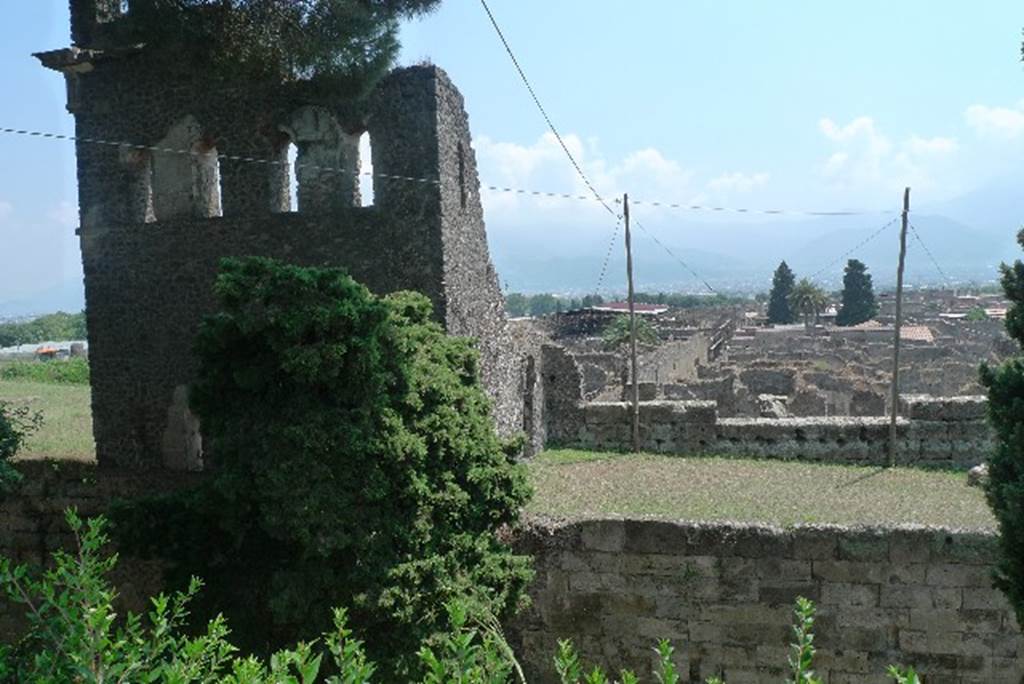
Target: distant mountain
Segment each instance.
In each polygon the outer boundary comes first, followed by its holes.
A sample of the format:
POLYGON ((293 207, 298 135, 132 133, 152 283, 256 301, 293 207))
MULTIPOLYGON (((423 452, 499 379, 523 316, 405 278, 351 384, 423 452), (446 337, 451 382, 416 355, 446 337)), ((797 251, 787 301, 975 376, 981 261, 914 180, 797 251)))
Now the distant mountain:
MULTIPOLYGON (((634 230, 636 282, 649 289, 705 290, 702 280, 723 291, 754 291, 768 289, 774 268, 785 259, 800 277, 812 276, 829 287, 839 287, 846 260, 854 257, 866 262, 879 288, 890 287, 895 281, 898 252, 899 221, 877 231, 898 214, 751 220, 693 222, 693 214, 678 213, 647 219, 646 230, 634 230), (651 233, 691 268, 687 269, 651 240, 651 233)), ((1015 240, 1016 232, 1024 223, 1024 183, 1007 179, 986 186, 962 197, 911 212, 911 223, 917 230, 908 235, 906 281, 913 286, 957 282, 990 282, 997 277, 999 263, 1023 256, 1015 240)), ((577 292, 592 290, 608 246, 609 230, 584 232, 545 225, 513 230, 502 224, 491 231, 492 255, 500 276, 511 290, 577 292)), ((612 250, 610 286, 617 289, 623 282, 622 235, 612 250)))

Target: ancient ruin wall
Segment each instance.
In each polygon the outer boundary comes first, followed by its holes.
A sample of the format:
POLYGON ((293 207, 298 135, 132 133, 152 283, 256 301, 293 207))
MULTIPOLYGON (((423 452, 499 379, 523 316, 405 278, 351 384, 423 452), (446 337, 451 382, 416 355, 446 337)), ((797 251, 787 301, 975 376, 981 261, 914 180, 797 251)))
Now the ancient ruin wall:
POLYGON ((990 585, 996 542, 991 534, 924 528, 883 529, 801 526, 785 530, 770 526, 683 523, 642 520, 585 520, 576 522, 533 522, 517 542, 519 549, 536 554, 537 577, 531 589, 532 607, 512 625, 513 642, 531 682, 555 682, 551 663, 558 639, 571 638, 588 662, 631 668, 644 678, 653 669, 653 647, 662 637, 673 641, 684 682, 702 682, 711 675, 723 675, 729 683, 783 681, 791 633, 793 600, 802 595, 817 602, 815 670, 828 682, 853 684, 884 681, 888 664, 913 664, 928 682, 1019 682, 1024 674, 1024 640, 1004 596, 990 585))
MULTIPOLYGON (((641 449, 653 453, 773 458, 866 465, 888 464, 889 422, 885 417, 739 418, 719 418, 715 401, 642 401, 640 405, 641 449)), ((968 468, 985 460, 992 447, 992 434, 985 415, 985 397, 940 398, 904 395, 897 425, 896 461, 899 465, 956 468, 968 468)), ((585 402, 582 398, 580 367, 564 349, 551 345, 544 348, 547 437, 550 445, 621 452, 632 449, 631 406, 626 402, 585 402)))

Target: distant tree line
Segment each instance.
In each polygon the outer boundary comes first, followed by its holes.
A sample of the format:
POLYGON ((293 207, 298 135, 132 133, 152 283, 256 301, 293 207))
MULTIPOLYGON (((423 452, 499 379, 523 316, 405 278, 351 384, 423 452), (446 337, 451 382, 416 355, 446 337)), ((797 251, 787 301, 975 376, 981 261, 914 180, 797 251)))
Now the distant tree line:
MULTIPOLYGON (((548 293, 529 295, 518 293, 508 293, 506 297, 506 312, 511 317, 540 316, 602 305, 607 301, 623 301, 625 297, 614 300, 607 300, 598 294, 586 295, 580 298, 562 297, 548 293)), ((740 296, 719 294, 703 295, 657 292, 637 292, 634 296, 637 303, 664 305, 673 308, 690 309, 732 305, 749 302, 748 298, 740 296)))
POLYGON ((86 326, 84 312, 74 313, 56 312, 26 322, 16 323, 0 323, 0 347, 6 347, 27 344, 34 344, 47 341, 82 340, 86 339, 86 326))

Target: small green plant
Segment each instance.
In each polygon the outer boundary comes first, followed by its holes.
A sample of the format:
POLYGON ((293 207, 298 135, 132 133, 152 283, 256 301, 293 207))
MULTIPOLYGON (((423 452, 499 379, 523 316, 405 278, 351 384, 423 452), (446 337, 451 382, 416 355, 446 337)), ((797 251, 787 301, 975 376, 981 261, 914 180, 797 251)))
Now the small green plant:
POLYGON ((13 466, 11 462, 24 445, 29 436, 39 429, 42 424, 42 415, 26 406, 19 406, 0 400, 0 494, 7 493, 11 491, 21 479, 21 475, 13 466))
MULTIPOLYGON (((611 321, 602 332, 602 342, 606 349, 616 350, 628 344, 630 339, 630 321, 629 316, 621 315, 611 321)), ((657 345, 660 340, 657 332, 647 320, 638 316, 636 320, 636 335, 638 344, 657 345)))
POLYGON ((897 684, 921 684, 921 681, 918 675, 912 667, 905 670, 896 666, 890 666, 887 671, 897 684))
POLYGON ((812 669, 814 657, 816 650, 813 644, 814 637, 813 632, 815 608, 813 602, 803 597, 797 597, 794 610, 795 622, 793 626, 794 639, 791 645, 792 652, 789 661, 793 677, 791 681, 795 684, 820 684, 821 680, 816 677, 812 669))
POLYGON ((984 308, 980 307, 975 307, 968 312, 965 317, 965 320, 971 322, 977 322, 990 319, 984 308))

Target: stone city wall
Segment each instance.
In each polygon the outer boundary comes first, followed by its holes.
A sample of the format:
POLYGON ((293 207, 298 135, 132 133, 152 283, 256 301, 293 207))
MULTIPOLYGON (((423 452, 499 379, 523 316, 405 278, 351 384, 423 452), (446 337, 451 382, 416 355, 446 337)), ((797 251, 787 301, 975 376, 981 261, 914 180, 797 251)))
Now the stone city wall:
POLYGON ((570 522, 532 521, 517 542, 519 549, 536 555, 537 577, 531 589, 532 605, 509 629, 529 682, 556 682, 551 664, 559 639, 571 638, 587 662, 634 670, 643 680, 653 668, 653 648, 659 639, 672 640, 683 682, 701 682, 713 675, 724 676, 729 683, 784 681, 795 597, 804 596, 817 602, 815 671, 831 684, 849 684, 890 681, 884 671, 889 664, 914 665, 927 682, 1019 682, 1024 674, 1024 640, 1006 599, 990 585, 996 545, 993 535, 928 528, 871 529, 800 525, 787 530, 769 526, 608 519, 570 522))
MULTIPOLYGON (((200 474, 159 471, 133 471, 108 469, 89 464, 66 462, 23 462, 16 465, 25 478, 15 492, 7 495, 0 502, 0 555, 16 562, 40 565, 46 562, 55 549, 74 549, 74 538, 65 521, 64 510, 74 507, 82 517, 104 513, 114 499, 124 499, 173 490, 198 483, 200 474)), ((119 592, 119 606, 138 612, 151 609, 147 598, 162 590, 162 569, 159 561, 145 561, 127 557, 121 559, 111 577, 119 592)), ((0 642, 9 643, 19 638, 26 624, 23 607, 0 600, 0 642)))

